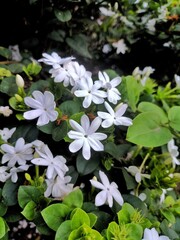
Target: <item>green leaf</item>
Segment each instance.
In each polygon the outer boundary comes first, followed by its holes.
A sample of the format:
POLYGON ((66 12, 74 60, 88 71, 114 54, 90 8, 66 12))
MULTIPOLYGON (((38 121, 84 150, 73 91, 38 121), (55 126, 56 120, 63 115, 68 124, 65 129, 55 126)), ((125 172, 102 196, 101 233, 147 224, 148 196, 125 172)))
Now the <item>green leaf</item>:
POLYGON ((89 226, 90 226, 90 220, 88 215, 85 211, 80 208, 76 208, 78 209, 75 209, 73 215, 71 219, 71 229, 73 229, 73 230, 78 228, 82 225, 85 224, 89 226))
POLYGON ((55 123, 53 122, 49 122, 49 123, 43 126, 38 126, 38 129, 44 133, 48 134, 52 134, 52 132, 55 127, 55 123))
POLYGON ((109 223, 107 230, 107 239, 110 240, 115 239, 113 240, 118 240, 118 238, 120 234, 120 229, 118 224, 114 221, 113 221, 109 223))
POLYGON ((7 206, 12 206, 16 204, 17 202, 17 191, 19 186, 19 182, 13 183, 9 178, 5 183, 3 187, 2 194, 2 195, 7 206))
POLYGON ((127 189, 130 190, 135 189, 137 185, 136 181, 135 181, 133 176, 131 175, 123 168, 122 171, 126 184, 127 189))
POLYGON ((55 9, 54 12, 55 15, 59 21, 64 22, 69 22, 67 21, 71 20, 72 16, 70 11, 69 10, 63 11, 61 11, 57 9, 55 9))
POLYGON ((38 138, 38 134, 39 132, 37 128, 35 127, 37 126, 32 125, 25 123, 27 124, 22 124, 18 126, 15 132, 11 138, 11 141, 10 142, 12 143, 16 141, 17 141, 17 139, 21 138, 21 137, 25 139, 25 142, 29 143, 37 139, 38 138))
POLYGON ((95 224, 97 220, 97 216, 95 214, 91 213, 87 213, 90 220, 90 227, 92 228, 95 224))
POLYGON ((175 223, 176 222, 175 217, 171 211, 167 209, 160 209, 160 211, 165 218, 171 223, 175 223))
POLYGON ((131 146, 129 144, 125 144, 117 145, 116 144, 112 142, 109 142, 105 144, 105 148, 104 151, 108 153, 114 157, 114 158, 118 160, 124 156, 127 152, 131 146))
POLYGON ((161 146, 165 144, 170 140, 172 139, 172 135, 170 131, 167 127, 163 126, 167 124, 168 120, 166 117, 161 117, 154 112, 155 111, 151 111, 149 112, 145 112, 140 114, 136 117, 133 120, 133 124, 128 128, 127 135, 127 141, 143 146, 148 147, 154 147, 161 146))
POLYGON ((147 112, 154 111, 155 114, 155 111, 157 115, 158 114, 161 118, 165 118, 166 120, 167 116, 165 112, 164 112, 162 108, 161 108, 157 105, 153 103, 149 102, 141 102, 138 106, 138 111, 143 112, 147 112))
POLYGON ((132 76, 128 76, 124 78, 123 77, 123 81, 125 81, 126 85, 127 96, 128 104, 131 108, 134 113, 136 110, 136 106, 138 102, 140 97, 140 93, 142 92, 143 88, 140 82, 139 82, 132 76))
POLYGON ((62 121, 59 126, 54 128, 52 131, 52 137, 54 141, 59 141, 63 139, 67 134, 68 130, 68 126, 66 121, 62 121))
POLYGON ((24 65, 19 63, 14 63, 16 64, 12 64, 8 65, 8 69, 13 73, 15 74, 20 73, 21 73, 24 65))
POLYGON ((132 206, 128 203, 124 203, 121 210, 117 213, 118 219, 119 224, 123 224, 130 223, 131 221, 131 215, 136 211, 133 206, 132 206))
POLYGON ((76 189, 78 190, 75 190, 71 192, 66 196, 65 197, 63 201, 63 203, 70 207, 72 209, 77 208, 81 208, 83 204, 83 195, 81 190, 80 189, 76 189))
POLYGON ((35 76, 40 72, 42 68, 40 64, 39 64, 34 61, 32 63, 28 64, 27 68, 26 65, 25 67, 24 65, 22 70, 26 73, 28 77, 32 75, 35 76))
POLYGON ((0 219, 0 238, 3 238, 7 232, 8 231, 8 227, 6 222, 5 221, 1 216, 0 219))
POLYGON ((76 160, 76 164, 77 170, 80 174, 85 175, 86 175, 93 172, 98 166, 100 162, 100 157, 99 159, 98 154, 94 154, 91 158, 92 159, 88 160, 84 159, 82 155, 80 154, 79 154, 76 160))
POLYGON ((7 211, 8 208, 7 205, 6 206, 4 202, 0 202, 0 216, 4 216, 7 211))
POLYGON ((71 220, 67 220, 61 224, 58 229, 55 236, 55 240, 68 240, 68 238, 71 232, 72 232, 71 225, 71 220))
POLYGON ((30 95, 33 91, 38 90, 43 92, 47 89, 49 88, 50 84, 51 83, 47 80, 38 80, 38 81, 33 83, 30 87, 29 91, 30 95))
POLYGON ((1 83, 0 86, 0 91, 4 93, 5 93, 10 96, 14 96, 14 94, 16 94, 18 90, 18 88, 15 81, 15 77, 13 76, 5 78, 4 78, 1 83))
POLYGON ((169 109, 168 114, 169 123, 172 128, 176 130, 180 131, 180 106, 173 106, 173 107, 169 109))
POLYGON ((19 206, 20 204, 21 208, 24 208, 28 202, 33 201, 36 203, 38 203, 43 195, 43 190, 33 186, 20 186, 18 192, 18 198, 19 206))
POLYGON ((59 29, 57 30, 55 30, 51 32, 48 34, 48 38, 49 38, 58 42, 64 42, 65 35, 66 35, 65 31, 63 31, 59 29))
POLYGON ((9 49, 4 47, 0 47, 0 56, 2 56, 6 58, 6 59, 10 59, 12 55, 11 50, 9 50, 9 49))
POLYGON ((143 232, 143 228, 138 224, 130 223, 126 225, 127 233, 128 233, 127 240, 138 240, 142 238, 143 232))
POLYGON ((22 212, 21 212, 23 216, 26 216, 24 217, 30 221, 32 221, 34 219, 36 211, 36 203, 33 201, 31 201, 27 203, 22 212))
POLYGON ((4 68, 0 67, 0 79, 6 77, 10 77, 12 75, 10 71, 4 68))
POLYGON ((60 224, 64 222, 65 218, 66 218, 70 211, 70 209, 67 205, 60 203, 56 203, 58 204, 53 204, 42 210, 41 214, 42 214, 44 220, 48 226, 50 228, 54 230, 55 232, 59 228, 60 224))
POLYGON ((80 112, 80 106, 78 102, 75 102, 71 100, 66 100, 68 101, 64 101, 59 107, 60 109, 63 113, 64 114, 70 116, 72 115, 80 112))
POLYGON ((103 240, 103 238, 99 232, 95 230, 90 228, 88 225, 84 224, 81 226, 77 229, 76 229, 70 233, 68 240, 76 240, 80 239, 84 240, 82 239, 99 240, 103 240))
POLYGON ((88 43, 89 45, 88 41, 87 36, 86 36, 82 34, 77 34, 79 35, 74 35, 73 38, 67 38, 66 41, 69 46, 79 54, 84 57, 86 57, 90 59, 92 59, 92 55, 90 53, 88 49, 88 43))

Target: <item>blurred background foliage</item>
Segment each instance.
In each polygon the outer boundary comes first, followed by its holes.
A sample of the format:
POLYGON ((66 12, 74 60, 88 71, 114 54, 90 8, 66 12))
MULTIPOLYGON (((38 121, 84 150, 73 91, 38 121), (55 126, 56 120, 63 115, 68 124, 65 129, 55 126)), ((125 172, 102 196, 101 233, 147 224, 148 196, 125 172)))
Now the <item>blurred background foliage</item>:
POLYGON ((160 82, 172 80, 175 73, 180 75, 180 66, 179 62, 180 56, 180 23, 179 19, 180 13, 180 0, 174 0, 147 1, 135 0, 103 1, 101 0, 3 0, 1 3, 1 13, 0 17, 1 25, 1 31, 0 46, 19 45, 20 51, 26 50, 32 53, 33 57, 37 59, 41 57, 42 52, 50 52, 54 50, 63 56, 72 55, 82 62, 91 70, 97 71, 100 68, 111 68, 123 74, 131 74, 135 67, 139 67, 152 66, 156 70, 152 76, 160 82), (118 41, 119 39, 123 39, 128 49, 124 54, 117 54, 113 47, 107 54, 102 51, 104 44, 111 44, 118 41), (101 6, 114 13, 111 16, 100 11, 101 6), (150 30, 147 26, 154 18, 156 22, 154 25, 155 30, 150 30))

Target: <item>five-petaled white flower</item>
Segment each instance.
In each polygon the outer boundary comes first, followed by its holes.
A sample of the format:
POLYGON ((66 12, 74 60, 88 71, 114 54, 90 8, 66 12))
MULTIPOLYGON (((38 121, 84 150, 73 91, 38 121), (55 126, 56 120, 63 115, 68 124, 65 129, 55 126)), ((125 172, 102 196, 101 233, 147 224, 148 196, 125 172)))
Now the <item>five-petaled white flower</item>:
POLYGON ((126 170, 134 176, 135 176, 136 183, 137 181, 138 183, 142 181, 141 180, 142 177, 150 179, 150 175, 149 174, 145 174, 141 173, 141 171, 138 167, 134 166, 131 166, 127 167, 129 168, 125 167, 126 170))
POLYGON ((107 97, 108 101, 114 104, 117 104, 117 101, 121 99, 120 95, 121 95, 119 91, 116 87, 121 83, 121 79, 120 77, 116 77, 111 80, 106 72, 103 72, 99 71, 98 76, 99 80, 95 81, 95 86, 96 84, 105 89, 107 93, 107 97))
POLYGON ((17 162, 19 166, 24 165, 26 165, 26 161, 29 160, 31 160, 33 157, 33 152, 32 145, 31 143, 25 144, 25 140, 23 138, 19 138, 16 142, 15 147, 12 146, 8 144, 3 144, 2 143, 1 148, 4 153, 4 154, 2 158, 2 162, 3 164, 7 162, 9 167, 14 167, 17 162))
POLYGON ((63 179, 59 176, 55 177, 57 178, 47 179, 45 180, 47 185, 47 188, 44 194, 45 197, 49 197, 51 195, 56 198, 60 198, 62 199, 71 192, 73 191, 73 185, 71 182, 70 184, 71 178, 70 176, 65 176, 63 179))
POLYGON ((104 98, 108 97, 107 96, 106 92, 102 91, 104 90, 99 90, 100 86, 99 84, 93 84, 93 81, 91 77, 88 77, 82 81, 80 85, 80 89, 74 92, 75 96, 80 97, 84 97, 83 103, 83 107, 86 108, 88 108, 91 104, 93 101, 96 104, 102 104, 104 102, 104 98))
POLYGON ((61 58, 56 52, 52 52, 51 54, 43 53, 42 56, 44 57, 38 60, 39 62, 43 62, 48 65, 52 65, 53 66, 55 64, 59 64, 61 65, 69 62, 73 59, 74 59, 73 57, 61 58))
POLYGON ((120 39, 119 41, 112 43, 112 45, 115 49, 116 47, 116 52, 117 54, 121 53, 124 54, 128 49, 124 41, 124 39, 120 39))
POLYGON ((145 228, 144 233, 143 239, 141 240, 170 240, 169 237, 165 236, 166 235, 159 236, 159 235, 156 229, 154 228, 151 229, 145 228))
POLYGON ((0 133, 1 139, 7 142, 8 139, 11 138, 11 137, 15 131, 16 129, 16 127, 10 129, 6 128, 2 128, 4 129, 0 130, 0 133))
POLYGON ((120 192, 119 192, 117 184, 114 182, 112 182, 110 183, 108 178, 104 172, 100 171, 99 170, 99 175, 101 182, 100 182, 96 180, 90 180, 91 184, 96 188, 103 190, 101 191, 96 195, 95 200, 95 204, 96 206, 100 206, 106 204, 108 204, 110 208, 113 206, 113 199, 120 205, 122 206, 124 202, 123 198, 122 197, 120 192))
POLYGON ((127 117, 123 117, 123 115, 125 112, 128 106, 127 104, 122 104, 122 103, 118 105, 115 109, 115 112, 112 108, 108 103, 109 102, 105 102, 104 104, 108 112, 109 113, 105 112, 99 111, 97 113, 100 118, 105 120, 101 124, 103 128, 107 128, 113 125, 119 125, 128 126, 132 125, 132 121, 131 119, 127 117))
POLYGON ((0 114, 2 114, 6 117, 8 117, 14 112, 8 107, 10 106, 0 106, 0 114))
POLYGON ((173 166, 175 169, 176 165, 180 165, 180 163, 179 159, 176 158, 180 155, 179 154, 178 148, 175 144, 174 139, 171 139, 168 143, 167 145, 168 151, 171 157, 173 166))
POLYGON ((51 92, 47 91, 44 92, 44 95, 42 92, 38 91, 33 91, 32 96, 35 98, 29 97, 25 97, 24 100, 25 104, 30 107, 34 109, 35 110, 30 110, 24 113, 23 115, 25 119, 30 120, 37 118, 38 118, 37 124, 38 126, 42 126, 48 124, 50 120, 52 122, 56 120, 59 112, 55 111, 55 106, 54 96, 51 92))
POLYGON ((48 179, 55 178, 56 175, 58 175, 63 179, 65 174, 68 170, 68 168, 65 163, 66 163, 66 159, 62 156, 58 156, 54 157, 49 148, 47 145, 44 145, 41 150, 38 150, 38 148, 36 148, 36 152, 38 153, 39 157, 35 158, 32 160, 31 161, 33 164, 41 166, 47 166, 46 175, 48 179))
POLYGON ((71 119, 70 120, 69 122, 71 126, 74 130, 69 131, 68 133, 68 137, 75 140, 69 145, 69 149, 72 153, 79 151, 82 147, 82 153, 83 157, 87 160, 89 160, 91 156, 91 148, 96 151, 103 151, 104 149, 104 145, 99 141, 106 139, 107 135, 103 133, 97 132, 95 131, 100 127, 101 123, 101 119, 97 116, 90 124, 90 121, 87 115, 83 115, 81 118, 81 125, 79 124, 75 121, 71 119))

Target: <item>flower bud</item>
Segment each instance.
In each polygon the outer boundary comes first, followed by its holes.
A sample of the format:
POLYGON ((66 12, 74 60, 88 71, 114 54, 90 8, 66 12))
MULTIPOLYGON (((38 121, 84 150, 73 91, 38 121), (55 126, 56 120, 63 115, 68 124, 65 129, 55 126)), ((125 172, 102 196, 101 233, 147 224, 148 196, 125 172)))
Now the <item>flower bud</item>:
POLYGON ((23 98, 18 94, 15 94, 15 97, 18 102, 23 102, 23 98))
POLYGON ((23 88, 24 88, 24 81, 22 77, 18 74, 16 74, 16 83, 18 87, 23 88))

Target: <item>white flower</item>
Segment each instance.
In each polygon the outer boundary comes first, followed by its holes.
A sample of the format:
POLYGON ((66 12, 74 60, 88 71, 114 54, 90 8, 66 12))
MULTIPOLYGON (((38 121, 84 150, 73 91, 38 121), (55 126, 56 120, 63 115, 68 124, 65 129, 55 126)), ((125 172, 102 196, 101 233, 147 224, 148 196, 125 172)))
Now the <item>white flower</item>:
MULTIPOLYGON (((147 195, 146 194, 142 192, 143 193, 141 193, 137 196, 141 201, 145 201, 147 197, 147 195)), ((135 192, 134 191, 130 191, 130 194, 135 195, 135 192)))
POLYGON ((180 76, 176 74, 174 76, 175 83, 176 81, 176 87, 179 88, 180 88, 180 76))
POLYGON ((180 155, 179 154, 178 148, 175 144, 175 143, 174 139, 171 139, 168 143, 167 145, 168 151, 171 157, 173 166, 175 169, 176 165, 180 165, 180 163, 179 159, 176 158, 180 155))
POLYGON ((65 87, 69 86, 70 82, 70 76, 68 72, 65 68, 66 67, 62 67, 58 64, 55 64, 52 69, 49 70, 49 73, 51 73, 51 77, 54 78, 54 82, 58 83, 59 82, 63 82, 63 84, 65 87))
POLYGON ((49 197, 51 195, 56 198, 60 198, 62 199, 71 192, 73 191, 73 184, 70 183, 71 179, 71 177, 69 176, 65 176, 63 180, 60 176, 58 176, 54 179, 46 179, 47 188, 44 194, 45 197, 49 197))
POLYGON ((171 188, 167 188, 169 189, 162 189, 162 194, 160 196, 160 203, 163 203, 165 199, 165 196, 168 190, 169 191, 174 190, 171 188))
POLYGON ((69 131, 68 133, 68 137, 75 140, 69 145, 69 149, 72 153, 79 151, 82 147, 82 153, 83 157, 87 160, 89 160, 91 156, 91 152, 90 150, 91 148, 96 151, 103 151, 104 149, 104 145, 99 141, 106 139, 107 135, 103 133, 96 132, 96 131, 99 127, 101 124, 101 120, 98 116, 93 120, 91 124, 89 118, 85 115, 84 114, 81 118, 81 125, 79 124, 75 121, 70 119, 69 123, 74 130, 69 131))
POLYGON ((109 16, 110 17, 114 15, 116 15, 114 14, 116 13, 111 10, 104 7, 100 7, 99 9, 101 13, 105 16, 109 16))
POLYGON ((6 182, 6 181, 9 177, 9 173, 7 172, 9 168, 6 166, 0 166, 0 182, 6 182))
POLYGON ((14 183, 16 183, 18 179, 18 177, 17 173, 19 172, 23 172, 28 170, 29 166, 30 165, 24 165, 17 167, 13 167, 10 169, 10 173, 11 181, 14 183))
POLYGON ((112 49, 110 44, 104 44, 103 49, 102 47, 102 52, 106 54, 110 52, 111 52, 112 49))
POLYGON ((154 18, 149 20, 148 21, 146 24, 146 28, 151 32, 155 32, 156 30, 155 25, 157 20, 158 19, 154 18))
POLYGON ((115 111, 112 109, 110 105, 106 102, 104 104, 108 112, 109 113, 105 112, 98 111, 97 113, 100 118, 105 119, 101 124, 103 128, 107 128, 113 125, 119 125, 128 126, 132 125, 132 121, 131 119, 127 117, 123 117, 123 115, 125 112, 128 106, 127 104, 119 104, 115 109, 115 111))
POLYGON ((141 182, 142 178, 142 177, 150 179, 150 175, 149 174, 145 174, 141 173, 140 169, 138 167, 134 166, 131 166, 127 167, 129 168, 125 167, 126 170, 134 176, 135 176, 136 183, 137 181, 138 183, 141 182))
POLYGON ((37 154, 38 152, 39 157, 35 158, 32 160, 31 161, 33 164, 41 166, 47 166, 46 175, 48 179, 54 178, 57 174, 58 175, 63 179, 65 174, 68 170, 68 168, 65 163, 66 163, 66 159, 62 156, 58 156, 54 157, 53 156, 48 146, 46 144, 42 149, 43 151, 36 149, 37 154))
POLYGON ((155 228, 149 229, 145 228, 144 233, 143 239, 141 240, 170 240, 169 237, 163 235, 161 236, 160 237, 156 229, 155 228))
POLYGON ((58 64, 61 65, 69 62, 74 59, 73 57, 61 58, 56 52, 52 52, 51 55, 46 53, 43 53, 42 56, 45 57, 38 60, 39 62, 43 62, 48 65, 52 65, 53 66, 54 64, 58 64))
POLYGON ((89 78, 83 79, 85 80, 81 82, 80 87, 82 89, 74 91, 74 95, 78 97, 84 97, 83 103, 83 107, 86 108, 88 108, 91 104, 93 101, 96 104, 102 104, 104 102, 104 98, 108 97, 107 96, 107 94, 103 91, 98 89, 101 87, 97 84, 93 84, 93 82, 92 78, 88 77, 89 78))
POLYGON ((122 206, 124 202, 120 192, 119 192, 117 184, 114 182, 112 182, 110 183, 108 178, 107 177, 104 172, 100 171, 99 170, 99 175, 101 182, 99 182, 95 180, 90 180, 91 184, 96 188, 103 190, 101 191, 96 195, 95 200, 95 204, 96 206, 100 206, 104 204, 108 204, 110 208, 111 207, 113 206, 113 197, 118 204, 122 206))
POLYGON ((121 99, 120 95, 121 95, 119 91, 116 87, 121 83, 121 79, 120 77, 116 77, 111 80, 110 79, 106 72, 103 72, 99 71, 98 76, 99 80, 96 81, 95 84, 99 85, 103 88, 106 89, 107 93, 107 97, 108 101, 114 104, 117 104, 117 101, 121 99))
POLYGON ((26 165, 26 161, 29 160, 31 160, 33 157, 33 151, 30 142, 29 144, 25 144, 25 142, 23 138, 19 138, 16 142, 15 147, 12 146, 8 144, 2 144, 1 147, 2 151, 5 152, 2 158, 2 162, 3 164, 7 162, 9 167, 14 167, 17 162, 19 166, 24 165, 26 165))
POLYGON ((11 129, 5 128, 4 127, 1 131, 0 129, 0 135, 2 140, 7 141, 10 137, 11 139, 11 137, 15 131, 16 129, 16 127, 15 127, 11 129))
POLYGON ((115 49, 116 47, 116 53, 119 54, 120 53, 125 54, 125 53, 128 49, 125 43, 124 44, 124 39, 121 39, 116 42, 112 43, 112 45, 115 49))
POLYGON ((0 106, 0 114, 2 114, 6 117, 8 117, 14 112, 8 107, 10 106, 0 106))
POLYGON ((22 59, 22 57, 19 50, 19 46, 18 45, 14 45, 14 46, 11 45, 7 48, 9 48, 9 51, 10 49, 12 54, 11 59, 18 62, 20 62, 22 59))
POLYGON ((58 115, 58 112, 53 109, 55 109, 55 105, 54 96, 51 92, 47 91, 44 92, 44 94, 39 91, 33 91, 32 96, 35 98, 29 97, 25 97, 24 100, 25 104, 30 107, 34 109, 26 112, 23 115, 25 119, 29 120, 33 119, 38 118, 37 124, 38 126, 42 126, 49 123, 49 121, 53 121, 52 122, 56 120, 58 115))

